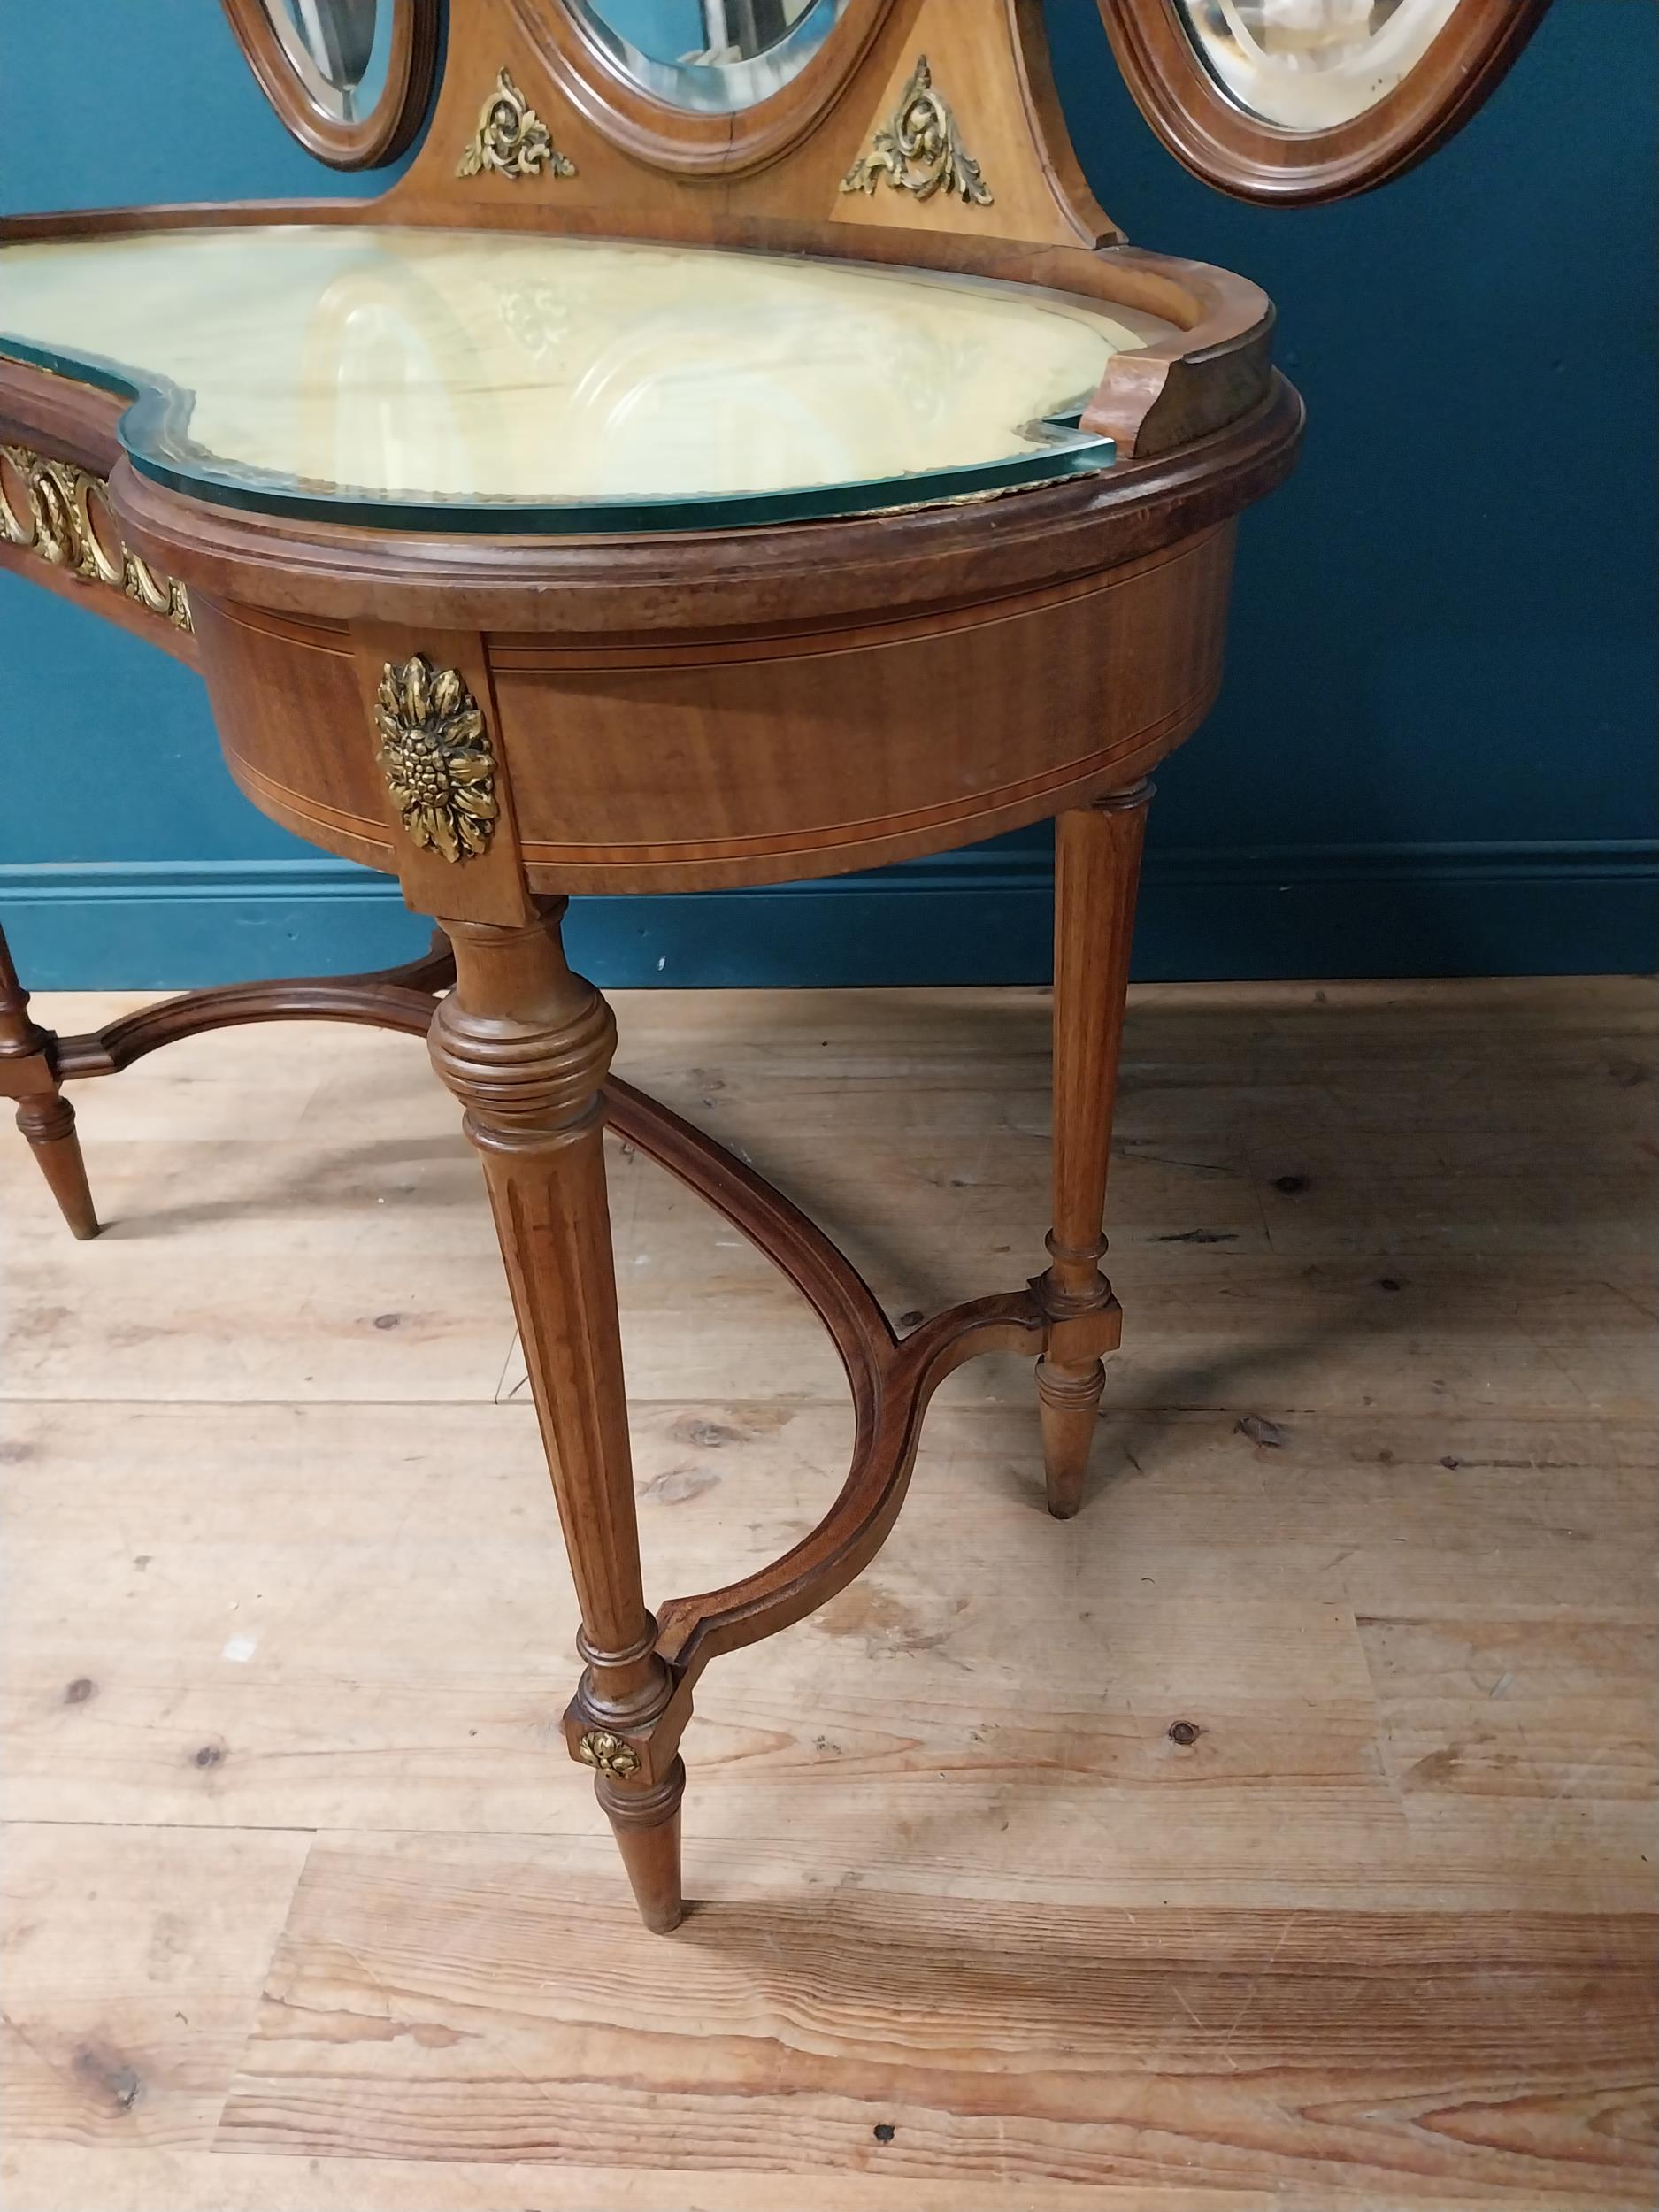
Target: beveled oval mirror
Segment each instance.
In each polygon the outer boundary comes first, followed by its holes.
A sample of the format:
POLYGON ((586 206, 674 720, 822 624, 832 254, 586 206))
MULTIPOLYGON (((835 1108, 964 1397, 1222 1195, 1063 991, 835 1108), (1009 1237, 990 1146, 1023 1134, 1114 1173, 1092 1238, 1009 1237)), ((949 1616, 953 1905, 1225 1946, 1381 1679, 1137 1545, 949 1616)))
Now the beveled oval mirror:
POLYGON ((694 174, 731 174, 762 165, 787 151, 814 127, 868 46, 893 0, 511 0, 518 27, 544 58, 573 104, 615 143, 657 166, 694 174))
POLYGON ((619 67, 642 91, 670 106, 698 111, 726 113, 752 106, 784 88, 812 60, 845 8, 846 0, 576 0, 577 10, 619 67))
POLYGON ((292 135, 321 160, 342 169, 373 166, 394 159, 413 140, 430 102, 437 54, 440 0, 223 0, 226 15, 263 89, 292 135))
POLYGON ((1471 118, 1514 60, 1550 0, 1099 0, 1122 71, 1141 108, 1172 152, 1202 178, 1239 196, 1269 202, 1305 203, 1341 197, 1379 185, 1423 159, 1471 118))

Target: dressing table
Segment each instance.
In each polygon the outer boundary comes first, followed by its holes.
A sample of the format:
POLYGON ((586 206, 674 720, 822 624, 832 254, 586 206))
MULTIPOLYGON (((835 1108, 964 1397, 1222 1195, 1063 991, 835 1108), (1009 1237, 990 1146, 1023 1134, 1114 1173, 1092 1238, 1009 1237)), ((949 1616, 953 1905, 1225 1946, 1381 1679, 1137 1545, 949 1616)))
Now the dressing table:
MULTIPOLYGON (((565 1718, 652 1930, 680 1918, 680 1747, 702 1668, 819 1608, 872 1559, 899 1513, 929 1394, 958 1364, 992 1348, 1031 1356, 1050 1510, 1075 1513, 1120 1312, 1101 1263, 1110 1125, 1149 770, 1202 721, 1219 683, 1235 518, 1290 470, 1301 404, 1271 363, 1271 306, 1237 275, 1128 245, 1086 185, 1064 130, 1037 0, 223 0, 229 24, 277 112, 319 160, 349 168, 408 161, 377 202, 124 209, 0 223, 0 561, 198 668, 234 778, 257 807, 328 852, 390 872, 439 932, 428 959, 392 973, 195 991, 77 1037, 40 1028, 0 943, 0 1084, 74 1234, 98 1228, 66 1087, 204 1029, 282 1018, 365 1022, 424 1036, 481 1158, 581 1609, 581 1677, 565 1718), (1056 817, 1053 1205, 1046 1266, 1028 1284, 940 1312, 902 1337, 825 1234, 741 1161, 609 1072, 616 1030, 604 998, 565 964, 560 919, 572 895, 713 888, 816 877, 948 849, 1056 817), (856 1434, 847 1481, 819 1525, 761 1573, 648 1610, 641 1572, 603 1157, 606 1125, 673 1171, 772 1259, 818 1313, 847 1371, 856 1434)), ((1546 0, 1099 0, 1119 66, 1172 152, 1223 190, 1291 204, 1366 189, 1430 152, 1498 82, 1546 0)))

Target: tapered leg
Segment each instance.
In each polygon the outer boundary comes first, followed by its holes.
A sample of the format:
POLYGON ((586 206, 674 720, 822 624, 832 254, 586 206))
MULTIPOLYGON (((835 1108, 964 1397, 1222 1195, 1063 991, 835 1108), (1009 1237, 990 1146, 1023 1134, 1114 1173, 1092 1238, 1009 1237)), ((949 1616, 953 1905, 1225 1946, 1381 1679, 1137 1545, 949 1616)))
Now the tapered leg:
POLYGON ((1139 872, 1150 783, 1143 783, 1057 818, 1053 1046, 1053 1229, 1047 1241, 1052 1261, 1039 1286, 1052 1326, 1048 1347, 1036 1371, 1049 1511, 1059 1518, 1077 1513, 1104 1380, 1100 1351, 1117 1343, 1118 1309, 1100 1263, 1107 1249, 1102 1225, 1139 872))
POLYGON ((582 1616, 579 1650, 586 1664, 570 1724, 575 1754, 595 1769, 598 1800, 611 1820, 645 1924, 657 1932, 674 1927, 681 1914, 678 1813, 685 1773, 677 1755, 655 1752, 649 1731, 668 1708, 674 1684, 655 1649, 656 1624, 644 1606, 603 1153, 601 1087, 615 1046, 614 1019, 599 993, 569 970, 559 940, 565 900, 548 901, 541 920, 524 926, 446 921, 456 959, 456 988, 438 1007, 430 1036, 434 1065, 465 1108, 465 1131, 480 1153, 582 1616))
POLYGON ((67 1225, 77 1240, 96 1238, 100 1227, 90 1194, 72 1104, 62 1094, 51 1059, 52 1038, 27 1017, 28 995, 22 988, 4 937, 0 933, 0 1096, 17 1101, 16 1122, 30 1145, 67 1225))
POLYGON ((680 1923, 683 1910, 681 1877, 680 1809, 687 1779, 683 1761, 676 1755, 662 1781, 641 1789, 598 1775, 595 1793, 612 1827, 643 1923, 651 1932, 669 1932, 680 1923))

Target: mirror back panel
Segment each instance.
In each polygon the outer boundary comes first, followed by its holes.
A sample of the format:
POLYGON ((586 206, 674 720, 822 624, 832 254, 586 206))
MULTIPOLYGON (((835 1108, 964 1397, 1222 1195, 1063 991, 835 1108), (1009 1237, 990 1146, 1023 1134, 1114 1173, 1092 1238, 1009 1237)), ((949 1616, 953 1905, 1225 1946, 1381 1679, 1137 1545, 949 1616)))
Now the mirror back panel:
POLYGON ((387 201, 387 211, 411 219, 581 229, 622 221, 671 237, 694 238, 738 220, 872 235, 894 232, 963 244, 972 265, 977 243, 1082 249, 1118 242, 1118 233, 1094 198, 1071 153, 1049 73, 1039 0, 472 0, 450 12, 448 49, 434 119, 416 159, 387 201))

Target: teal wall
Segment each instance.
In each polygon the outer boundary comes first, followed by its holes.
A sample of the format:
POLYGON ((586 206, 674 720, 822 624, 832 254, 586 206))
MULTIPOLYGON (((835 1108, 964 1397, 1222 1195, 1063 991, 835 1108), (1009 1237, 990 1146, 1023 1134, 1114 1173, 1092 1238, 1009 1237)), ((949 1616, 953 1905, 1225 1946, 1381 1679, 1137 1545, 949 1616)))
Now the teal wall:
POLYGON ((672 61, 704 47, 704 20, 701 0, 605 0, 601 12, 611 27, 645 54, 659 60, 672 61))
MULTIPOLYGON (((1136 969, 1156 977, 1586 970, 1649 965, 1653 882, 1655 92, 1659 16, 1649 0, 1562 0, 1486 111, 1432 164, 1370 199, 1294 213, 1241 207, 1201 188, 1162 152, 1117 80, 1092 0, 1049 0, 1049 23, 1074 135, 1097 190, 1136 241, 1219 261, 1259 280, 1279 304, 1282 361, 1309 398, 1311 433, 1298 477, 1244 524, 1227 689, 1207 729, 1159 773, 1136 969)), ((52 595, 0 576, 0 745, 12 769, 0 829, 0 914, 37 985, 172 984, 376 964, 420 943, 393 887, 311 851, 258 818, 228 783, 196 680, 153 650, 52 595)), ((379 189, 311 164, 271 117, 210 0, 80 0, 46 9, 0 0, 0 209, 379 189)), ((776 892, 580 903, 572 934, 591 972, 611 982, 1027 980, 1047 972, 1050 843, 1042 831, 879 874, 776 892)))

